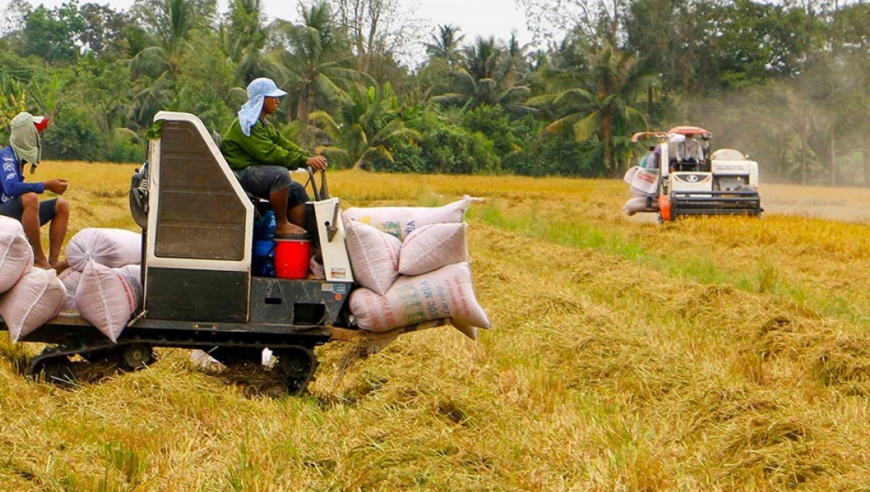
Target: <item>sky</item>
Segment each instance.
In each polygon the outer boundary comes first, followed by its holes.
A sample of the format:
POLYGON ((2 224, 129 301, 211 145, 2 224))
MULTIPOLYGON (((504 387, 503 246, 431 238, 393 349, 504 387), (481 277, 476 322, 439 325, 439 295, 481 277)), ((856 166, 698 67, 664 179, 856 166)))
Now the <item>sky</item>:
MULTIPOLYGON (((520 45, 532 42, 532 36, 527 29, 525 16, 514 0, 399 0, 403 9, 420 19, 431 22, 431 33, 435 34, 437 25, 450 24, 459 27, 465 36, 463 43, 472 43, 476 36, 488 37, 495 35, 496 39, 509 40, 512 31, 516 31, 520 45)), ((269 19, 280 18, 292 21, 298 21, 297 7, 298 2, 291 0, 260 0, 269 19)), ((108 4, 114 10, 127 10, 133 4, 133 0, 79 0, 79 5, 89 1, 103 5, 108 4)), ((48 8, 53 8, 62 4, 65 0, 29 0, 34 7, 41 4, 48 8)), ((9 0, 0 0, 1 10, 5 10, 9 0)), ((223 10, 227 4, 227 0, 218 0, 223 10)))

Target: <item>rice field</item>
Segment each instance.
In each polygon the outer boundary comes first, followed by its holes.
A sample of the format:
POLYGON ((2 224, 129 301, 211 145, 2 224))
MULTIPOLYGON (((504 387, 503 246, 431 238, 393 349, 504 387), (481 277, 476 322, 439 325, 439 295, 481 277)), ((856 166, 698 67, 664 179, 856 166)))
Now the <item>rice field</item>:
MULTIPOLYGON (((296 398, 249 397, 193 364, 186 350, 162 350, 159 362, 148 369, 70 390, 24 380, 17 368, 40 347, 12 343, 0 332, 0 491, 364 491, 375 490, 720 491, 870 491, 870 373, 870 190, 762 186, 763 219, 720 217, 692 218, 660 226, 648 217, 626 217, 620 208, 630 195, 621 181, 494 177, 381 175, 343 171, 329 173, 330 192, 347 206, 442 205, 466 195, 485 198, 466 214, 476 295, 494 324, 476 343, 449 327, 404 335, 381 352, 356 365, 334 385, 344 347, 336 342, 317 349, 321 365, 308 395, 296 398)), ((36 178, 68 177, 72 212, 69 236, 86 227, 136 228, 128 213, 126 192, 134 166, 51 162, 41 165, 36 178)))

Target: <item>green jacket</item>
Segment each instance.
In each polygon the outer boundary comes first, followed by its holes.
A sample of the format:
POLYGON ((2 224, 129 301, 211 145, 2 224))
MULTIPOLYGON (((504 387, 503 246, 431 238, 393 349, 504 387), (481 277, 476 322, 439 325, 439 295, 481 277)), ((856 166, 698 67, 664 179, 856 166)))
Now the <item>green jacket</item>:
POLYGON ((221 144, 221 150, 231 169, 236 170, 241 170, 253 165, 276 165, 291 169, 304 168, 307 160, 311 156, 294 143, 281 136, 275 127, 262 118, 252 127, 250 137, 244 135, 241 128, 237 117, 223 136, 221 144))

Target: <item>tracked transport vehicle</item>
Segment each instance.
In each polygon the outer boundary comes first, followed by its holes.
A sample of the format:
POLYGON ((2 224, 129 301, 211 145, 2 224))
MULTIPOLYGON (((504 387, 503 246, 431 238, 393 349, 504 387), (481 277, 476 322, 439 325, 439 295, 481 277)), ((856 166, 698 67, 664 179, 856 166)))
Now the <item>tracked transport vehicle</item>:
POLYGON ((144 367, 155 361, 154 347, 172 347, 203 350, 230 369, 236 369, 250 377, 266 381, 266 386, 293 394, 302 391, 313 378, 317 364, 314 348, 331 341, 374 340, 372 352, 384 346, 401 333, 446 324, 447 320, 437 320, 377 334, 357 330, 347 304, 354 280, 345 242, 345 231, 338 199, 329 196, 324 172, 317 178, 309 168, 309 182, 316 199, 307 204, 306 225, 313 247, 321 252, 325 279, 292 279, 252 276, 252 234, 255 216, 269 205, 247 195, 223 158, 217 144, 198 117, 187 113, 159 112, 154 119, 161 124, 159 138, 150 142, 147 163, 133 176, 130 199, 132 215, 142 230, 141 279, 144 297, 140 310, 132 317, 115 344, 79 315, 63 313, 20 340, 48 344, 42 353, 32 359, 26 373, 53 381, 67 381, 144 367), (268 369, 260 363, 264 348, 271 349, 277 362, 268 369))

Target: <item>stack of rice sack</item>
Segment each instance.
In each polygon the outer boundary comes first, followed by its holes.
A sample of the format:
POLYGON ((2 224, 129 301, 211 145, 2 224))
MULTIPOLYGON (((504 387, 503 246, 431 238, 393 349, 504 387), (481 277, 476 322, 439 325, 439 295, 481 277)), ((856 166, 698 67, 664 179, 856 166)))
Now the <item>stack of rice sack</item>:
POLYGON ((33 268, 34 260, 33 251, 18 220, 0 216, 0 313, 9 331, 11 340, 16 342, 59 314, 65 295, 65 290, 55 271, 33 268))
POLYGON ((367 331, 382 332, 431 320, 449 318, 455 327, 472 339, 477 339, 477 328, 489 329, 492 325, 475 298, 468 259, 467 225, 462 221, 466 210, 475 199, 466 198, 438 208, 410 207, 351 208, 345 212, 346 239, 355 281, 362 286, 351 294, 350 307, 360 328, 367 331))
POLYGON ((142 290, 140 266, 141 258, 141 234, 126 230, 99 228, 88 228, 77 233, 69 242, 66 248, 66 258, 71 266, 60 275, 66 294, 63 309, 76 311, 113 341, 117 340, 132 315, 139 307, 142 301, 142 290))

